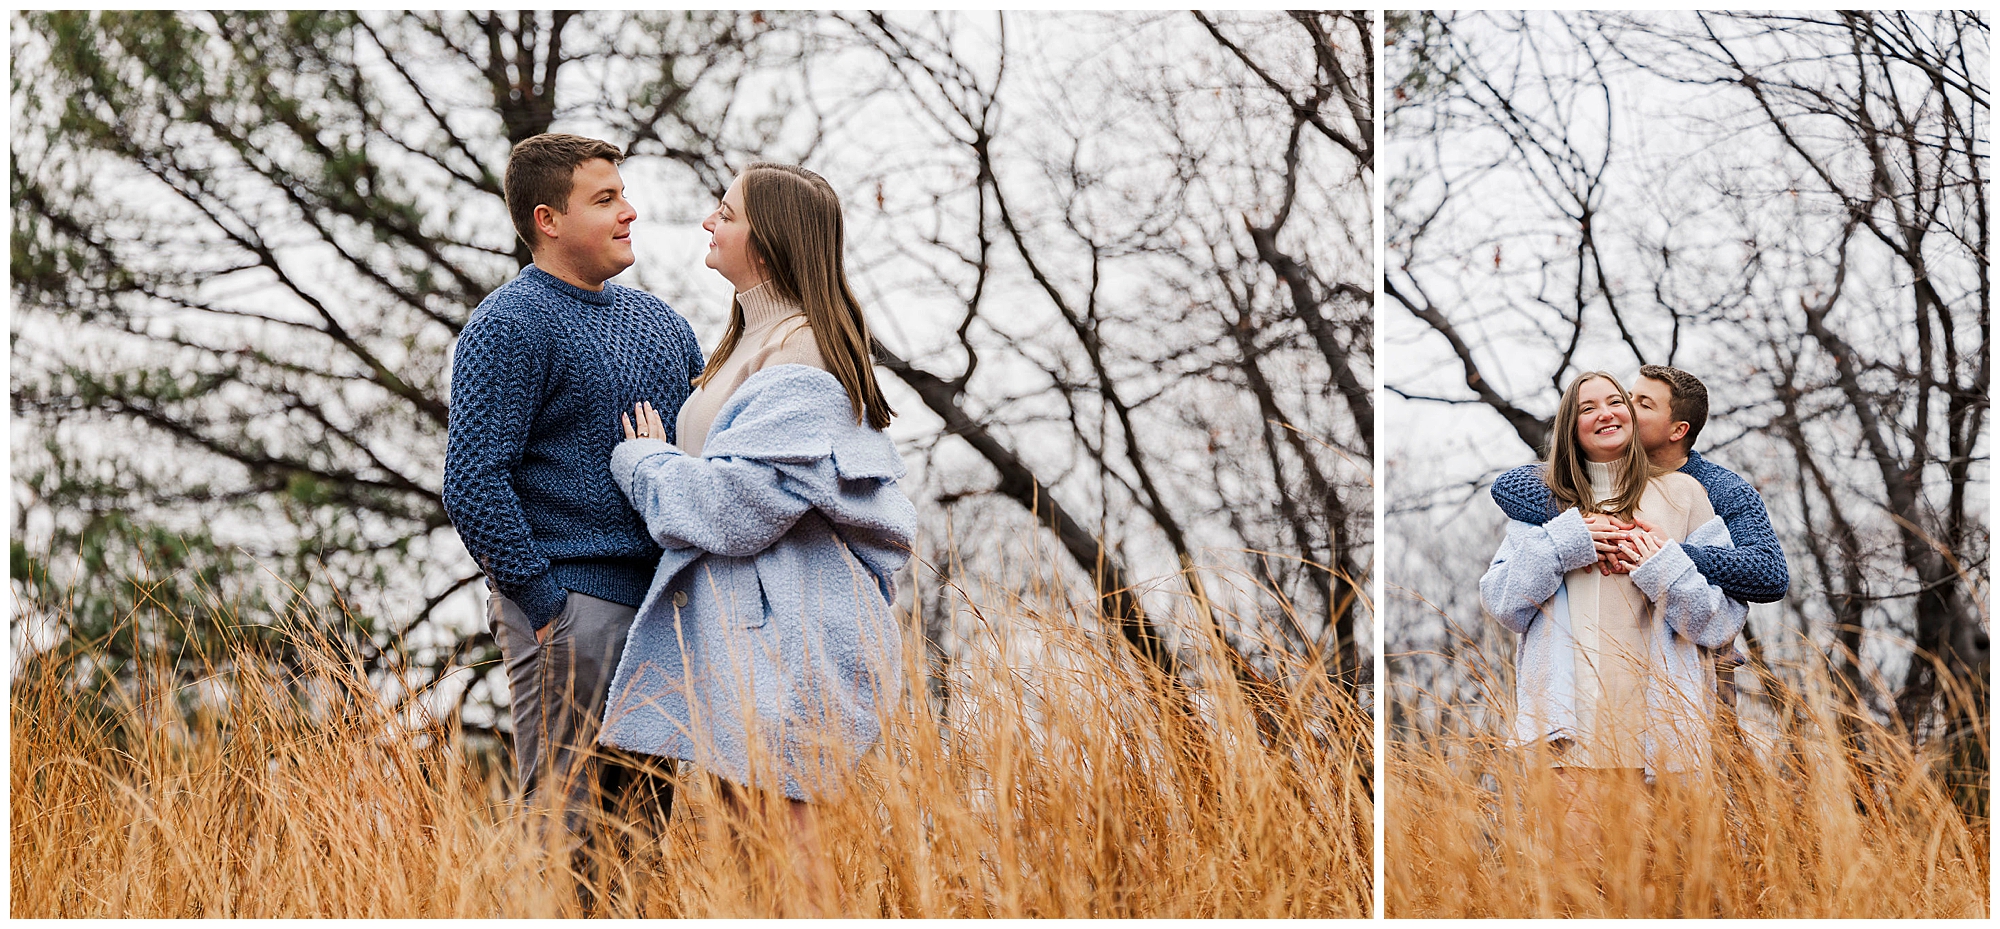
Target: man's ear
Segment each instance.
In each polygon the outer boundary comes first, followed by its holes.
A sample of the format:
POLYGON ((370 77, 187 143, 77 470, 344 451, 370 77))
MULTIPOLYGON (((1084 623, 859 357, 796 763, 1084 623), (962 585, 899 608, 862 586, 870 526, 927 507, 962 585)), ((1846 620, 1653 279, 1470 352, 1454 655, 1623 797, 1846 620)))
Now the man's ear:
POLYGON ((1688 433, 1691 427, 1690 423, 1683 421, 1673 423, 1669 433, 1668 439, 1669 443, 1676 443, 1681 441, 1688 433))
POLYGON ((542 236, 553 239, 559 236, 557 224, 558 213, 550 206, 546 204, 539 204, 534 207, 532 215, 535 226, 542 236))

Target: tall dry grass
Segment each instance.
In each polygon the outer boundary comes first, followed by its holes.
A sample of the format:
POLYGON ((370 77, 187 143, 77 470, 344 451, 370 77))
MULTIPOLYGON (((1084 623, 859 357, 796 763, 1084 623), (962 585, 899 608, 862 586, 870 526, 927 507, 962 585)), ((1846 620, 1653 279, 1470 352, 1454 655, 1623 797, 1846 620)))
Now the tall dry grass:
MULTIPOLYGON (((928 702, 910 694, 889 712, 883 741, 845 794, 816 808, 830 884, 810 893, 785 859, 782 819, 753 816, 731 837, 708 779, 687 775, 663 838, 603 862, 591 880, 605 901, 596 913, 656 917, 830 914, 857 916, 1368 916, 1370 895, 1369 719, 1319 673, 1303 668, 1287 685, 1251 698, 1223 672, 1198 692, 1174 690, 1117 644, 1083 632, 1076 616, 1019 603, 981 617, 993 647, 968 649, 952 671, 952 726, 942 727, 928 702)), ((10 817, 12 916, 410 917, 556 916, 577 913, 575 872, 539 848, 500 775, 483 775, 451 725, 414 729, 381 703, 349 654, 308 634, 315 622, 296 620, 303 662, 284 672, 240 640, 209 650, 199 682, 167 673, 167 655, 113 687, 78 687, 90 659, 32 662, 11 684, 10 817)), ((912 693, 923 690, 914 646, 908 659, 912 693)), ((1219 668, 1212 646, 1196 658, 1219 668)))
MULTIPOLYGON (((1544 755, 1508 747, 1500 735, 1459 733, 1390 740, 1385 759, 1385 913, 1391 917, 1984 917, 1988 911, 1990 827, 1967 819, 1952 802, 1946 759, 1937 745, 1918 745, 1835 700, 1833 683, 1817 669, 1792 669, 1790 686, 1765 675, 1770 702, 1738 719, 1725 712, 1715 731, 1712 765, 1696 775, 1659 777, 1653 786, 1634 780, 1602 782, 1601 839, 1594 849, 1590 831, 1559 829, 1563 792, 1544 755)), ((1485 719, 1506 720, 1505 707, 1490 707, 1485 719)))

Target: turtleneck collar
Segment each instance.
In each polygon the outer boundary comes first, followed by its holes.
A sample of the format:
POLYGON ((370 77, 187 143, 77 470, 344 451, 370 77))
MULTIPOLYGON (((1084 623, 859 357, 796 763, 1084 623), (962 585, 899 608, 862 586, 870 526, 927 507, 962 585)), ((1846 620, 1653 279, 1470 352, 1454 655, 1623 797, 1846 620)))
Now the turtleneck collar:
POLYGON ((781 297, 772 280, 767 280, 748 291, 736 294, 736 300, 743 310, 746 330, 760 330, 790 317, 804 312, 802 307, 781 297))
POLYGON ((1596 462, 1584 460, 1586 474, 1590 482, 1594 500, 1601 501, 1608 499, 1614 494, 1613 479, 1615 462, 1596 462))
POLYGON ((560 293, 585 303, 600 306, 613 306, 616 302, 616 297, 608 281, 600 291, 590 291, 569 283, 532 264, 522 269, 522 276, 560 293))

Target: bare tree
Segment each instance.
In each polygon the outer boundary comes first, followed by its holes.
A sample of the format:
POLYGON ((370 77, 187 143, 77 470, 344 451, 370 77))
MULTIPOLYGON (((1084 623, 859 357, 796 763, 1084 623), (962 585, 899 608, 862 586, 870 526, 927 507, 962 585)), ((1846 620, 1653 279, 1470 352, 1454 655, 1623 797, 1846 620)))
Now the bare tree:
MULTIPOLYGON (((1990 299, 1987 204, 1984 187, 1987 27, 1979 13, 1851 13, 1697 16, 1691 27, 1659 37, 1671 51, 1648 64, 1685 84, 1725 89, 1780 142, 1794 173, 1784 198, 1799 202, 1790 215, 1817 252, 1798 261, 1809 284, 1796 295, 1798 331, 1807 336, 1802 367, 1772 386, 1788 402, 1838 408, 1832 421, 1853 443, 1823 444, 1806 436, 1830 432, 1792 414, 1786 421, 1802 473, 1839 540, 1826 596, 1840 623, 1842 653, 1860 651, 1856 601, 1879 597, 1864 580, 1867 564, 1847 510, 1878 511, 1895 525, 1896 554, 1913 585, 1909 590, 1916 657, 1906 665, 1892 706, 1914 740, 1935 720, 1984 772, 1985 687, 1991 644, 1978 606, 1988 546, 1974 467, 1982 463, 1990 373, 1990 299), (1850 460, 1862 462, 1876 480, 1837 489, 1826 475, 1850 460), (1859 275, 1884 275, 1894 284, 1861 284, 1859 275)), ((1745 223, 1752 236, 1770 236, 1769 226, 1745 223)), ((1859 678, 1843 653, 1844 678, 1859 678)))
MULTIPOLYGON (((1461 394, 1389 377, 1401 398, 1485 411, 1530 450, 1540 450, 1555 389, 1580 367, 1679 362, 1709 380, 1713 407, 1703 447, 1743 471, 1764 491, 1798 579, 1784 608, 1796 629, 1753 611, 1752 650, 1793 640, 1820 647, 1858 701, 1902 721, 1914 739, 1942 731, 1972 771, 1986 769, 1973 733, 1984 731, 1986 527, 1985 416, 1990 341, 1984 188, 1987 29, 1978 14, 1422 15, 1392 22, 1391 71, 1401 77, 1388 133, 1399 174, 1390 180, 1388 290, 1412 322, 1397 329, 1466 385, 1461 394), (1873 694, 1870 682, 1886 669, 1902 676, 1893 694, 1873 694), (1634 122, 1670 125, 1684 140, 1665 144, 1634 122)), ((1392 536, 1438 525, 1436 514, 1413 507, 1392 536)), ((1434 589, 1443 579, 1408 577, 1412 589, 1434 589)))
MULTIPOLYGON (((624 170, 647 217, 692 222, 749 160, 797 160, 828 176, 846 198, 852 275, 865 292, 900 411, 895 435, 923 461, 910 485, 924 511, 956 530, 913 586, 925 603, 961 608, 1024 533, 1054 541, 1071 564, 1052 586, 1091 589, 1081 608, 1167 673, 1198 682, 1183 658, 1190 636, 1222 636, 1239 679, 1259 685, 1293 652, 1353 686, 1362 683, 1372 421, 1367 228, 1372 63, 1365 14, 1074 16, 257 12, 19 14, 14 33, 14 407, 17 430, 49 441, 16 450, 17 592, 79 645, 117 627, 136 578, 169 615, 271 615, 323 605, 398 700, 494 655, 490 640, 461 621, 479 577, 438 506, 449 346, 472 307, 527 259, 504 216, 499 180, 511 143, 548 128, 594 134, 630 148, 624 170), (1139 68, 1121 72, 1076 43, 1021 41, 1093 29, 1139 68), (939 326, 924 309, 941 301, 954 318, 939 326)), ((643 255, 637 275, 708 332, 720 321, 712 295, 643 255)), ((924 629, 940 668, 949 661, 950 615, 924 629)), ((465 688, 455 704, 483 705, 502 691, 493 681, 465 688)))
POLYGON ((1324 656, 1329 671, 1356 680, 1355 623, 1366 521, 1351 465, 1372 455, 1372 405, 1366 386, 1369 293, 1352 257, 1313 255, 1324 235, 1294 209, 1315 178, 1348 196, 1365 190, 1370 122, 1365 15, 1303 14, 1279 21, 1293 32, 1284 54, 1264 61, 1232 38, 1244 24, 1196 15, 1194 22, 1093 23, 1116 48, 1195 25, 1214 41, 1214 53, 1189 66, 1217 89, 1201 100, 1174 69, 1133 67, 1123 73, 1164 74, 1158 82, 1122 77, 1111 98, 1127 102, 1113 113, 1079 112, 1073 101, 1102 99, 1086 92, 1051 100, 1014 51, 1011 18, 998 20, 999 54, 984 63, 953 44, 939 22, 877 15, 850 19, 855 33, 889 64, 951 152, 953 194, 936 193, 962 233, 936 233, 947 223, 927 223, 906 250, 935 258, 939 280, 962 306, 936 368, 885 349, 880 357, 1000 478, 993 488, 1054 529, 1077 568, 1095 580, 1104 609, 1130 641, 1163 668, 1173 668, 1168 633, 1130 592, 1131 571, 1114 551, 1132 532, 1105 515, 1130 507, 1144 514, 1173 563, 1196 616, 1240 649, 1255 652, 1264 630, 1228 627, 1213 607, 1220 600, 1204 577, 1200 522, 1214 522, 1242 548, 1295 555, 1253 557, 1275 598, 1262 611, 1231 610, 1247 620, 1259 612, 1281 618, 1269 636, 1324 656), (1252 486, 1277 489, 1276 508, 1223 499, 1202 507, 1189 497, 1217 462, 1202 459, 1191 474, 1158 438, 1197 429, 1214 438, 1219 422, 1198 412, 1220 403, 1252 415, 1265 464, 1252 486), (1021 447, 1051 417, 1086 463, 1089 482, 1048 480, 1021 447), (1005 409, 972 402, 977 376, 995 361, 1047 385, 1005 409), (1020 116, 1045 121, 1055 141, 1027 150, 996 134, 995 126, 1020 116), (1250 152, 1213 152, 1219 125, 1285 141, 1250 152), (1300 628, 1292 583, 1299 580, 1327 620, 1313 633, 1300 628), (1047 324, 1013 333, 991 302, 1002 291, 1016 294, 1004 314, 1047 324), (1292 358, 1325 365, 1323 378, 1277 374, 1292 358), (1112 137, 1161 140, 1167 150, 1107 146, 1112 137), (1098 529, 1063 498, 1096 502, 1098 529), (1344 424, 1324 419, 1334 402, 1348 410, 1344 424), (1263 170, 1264 186, 1244 183, 1250 169, 1263 170))
POLYGON ((458 548, 438 492, 447 410, 447 349, 473 307, 528 257, 504 216, 500 177, 511 144, 587 109, 565 99, 605 100, 588 85, 609 58, 671 76, 676 91, 644 90, 626 99, 625 124, 719 173, 731 154, 698 107, 733 92, 767 26, 735 14, 638 18, 613 24, 569 13, 249 13, 36 13, 16 17, 13 160, 14 415, 48 440, 15 460, 17 533, 35 521, 51 562, 28 558, 26 600, 68 605, 78 643, 118 629, 129 577, 153 574, 153 599, 196 623, 216 605, 278 613, 336 602, 355 615, 338 628, 387 675, 400 673, 412 632, 450 649, 414 672, 414 687, 446 668, 497 654, 486 634, 424 633, 437 606, 481 576, 458 548), (247 559, 286 579, 257 605, 258 570, 247 559), (91 553, 75 571, 63 554, 91 553))

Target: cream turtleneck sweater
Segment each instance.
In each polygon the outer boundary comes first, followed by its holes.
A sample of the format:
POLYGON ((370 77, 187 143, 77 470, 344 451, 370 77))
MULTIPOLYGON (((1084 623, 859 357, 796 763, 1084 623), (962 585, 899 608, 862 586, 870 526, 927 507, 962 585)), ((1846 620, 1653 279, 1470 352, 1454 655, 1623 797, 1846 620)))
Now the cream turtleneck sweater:
POLYGON ((1584 464, 1594 501, 1603 501, 1614 495, 1614 489, 1612 485, 1612 462, 1596 462, 1586 460, 1584 464))
MULTIPOLYGON (((1646 704, 1648 684, 1663 671, 1654 665, 1649 643, 1653 627, 1662 621, 1628 574, 1598 575, 1594 565, 1568 572, 1565 578, 1575 659, 1575 681, 1578 707, 1576 743, 1558 763, 1566 766, 1636 768, 1645 766, 1642 741, 1652 724, 1646 704)), ((1669 539, 1681 539, 1714 516, 1704 488, 1689 475, 1672 472, 1650 477, 1636 514, 1644 518, 1669 539)), ((1613 494, 1613 473, 1624 464, 1584 462, 1593 497, 1600 502, 1613 494)))
MULTIPOLYGON (((1574 673, 1578 700, 1576 744, 1558 762, 1564 766, 1623 768, 1643 767, 1639 739, 1644 727, 1645 626, 1649 613, 1647 601, 1625 573, 1601 577, 1594 564, 1567 573, 1565 583, 1569 598, 1571 633, 1576 644, 1574 673)), ((1600 502, 1614 495, 1613 473, 1622 463, 1584 461, 1593 499, 1600 502)))
POLYGON ((788 363, 804 364, 824 370, 825 365, 801 307, 778 296, 773 283, 768 281, 735 296, 744 313, 744 328, 736 346, 713 375, 684 402, 677 415, 676 432, 679 447, 689 455, 700 456, 708 432, 722 407, 747 378, 764 368, 788 363))

